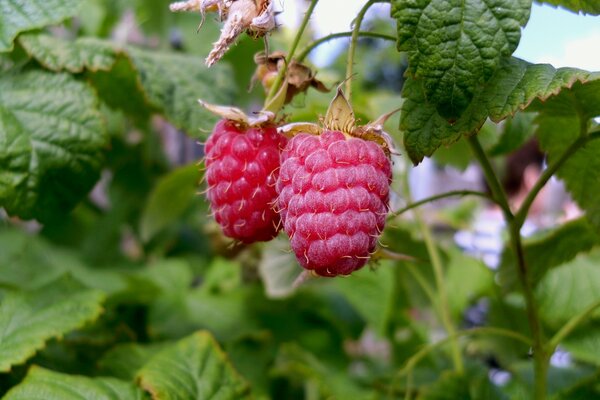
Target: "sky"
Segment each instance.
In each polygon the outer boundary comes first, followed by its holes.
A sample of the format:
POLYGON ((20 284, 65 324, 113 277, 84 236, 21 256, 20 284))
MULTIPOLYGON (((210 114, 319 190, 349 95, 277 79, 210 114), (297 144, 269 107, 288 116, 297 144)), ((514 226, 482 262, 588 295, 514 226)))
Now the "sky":
MULTIPOLYGON (((600 71, 600 17, 578 15, 560 8, 554 8, 550 6, 534 4, 529 22, 522 32, 521 42, 514 55, 533 63, 550 63, 556 67, 570 66, 589 70, 600 71)), ((311 22, 314 30, 321 36, 331 33, 349 30, 351 22, 363 4, 365 0, 322 0, 317 5, 311 22)), ((300 0, 278 0, 283 12, 279 18, 279 22, 288 26, 297 26, 307 2, 300 0)), ((344 39, 334 43, 322 46, 312 60, 320 66, 326 63, 331 54, 345 47, 344 39)), ((389 14, 389 4, 375 4, 366 16, 374 13, 389 14)))

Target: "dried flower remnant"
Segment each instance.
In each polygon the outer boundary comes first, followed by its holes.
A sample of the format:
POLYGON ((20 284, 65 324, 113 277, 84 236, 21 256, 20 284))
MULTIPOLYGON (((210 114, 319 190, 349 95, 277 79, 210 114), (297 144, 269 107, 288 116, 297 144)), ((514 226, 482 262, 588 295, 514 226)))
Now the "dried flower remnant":
POLYGON ((225 21, 219 40, 213 44, 213 48, 206 59, 206 63, 209 67, 222 58, 225 53, 240 34, 245 32, 255 39, 265 35, 276 27, 275 20, 275 16, 272 0, 189 0, 187 1, 172 3, 170 7, 171 11, 175 12, 182 11, 199 11, 202 15, 201 27, 207 12, 218 12, 220 21, 225 21))
MULTIPOLYGON (((293 59, 287 67, 286 76, 287 88, 285 100, 285 104, 289 104, 297 94, 306 92, 310 86, 321 92, 328 92, 329 90, 322 82, 317 79, 313 70, 307 66, 293 59)), ((268 93, 276 78, 280 70, 284 67, 286 62, 285 53, 279 51, 275 51, 267 55, 263 52, 257 53, 254 58, 257 68, 252 78, 251 87, 257 82, 261 82, 266 92, 268 93)))

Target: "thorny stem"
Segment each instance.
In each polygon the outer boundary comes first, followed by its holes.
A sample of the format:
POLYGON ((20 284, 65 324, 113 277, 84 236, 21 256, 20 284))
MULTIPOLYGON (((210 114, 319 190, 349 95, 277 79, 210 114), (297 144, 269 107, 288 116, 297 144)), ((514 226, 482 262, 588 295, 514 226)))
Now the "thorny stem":
POLYGON ((367 12, 372 5, 379 3, 387 2, 390 0, 369 0, 363 7, 359 12, 355 20, 353 21, 354 25, 353 27, 351 41, 348 53, 347 65, 346 74, 346 80, 345 95, 349 102, 351 100, 352 84, 352 79, 355 53, 361 26, 364 18, 367 12))
MULTIPOLYGON (((340 38, 349 37, 353 35, 353 31, 349 31, 345 32, 340 32, 327 35, 316 40, 311 43, 304 48, 296 58, 300 62, 304 60, 310 52, 320 45, 331 40, 340 38)), ((380 33, 371 32, 363 31, 359 31, 358 34, 361 37, 366 37, 377 38, 381 39, 395 42, 397 38, 391 35, 380 33)))
POLYGON ((457 190, 443 193, 438 195, 432 196, 410 204, 399 210, 395 212, 390 214, 390 216, 398 216, 413 209, 422 205, 442 199, 451 197, 460 196, 465 196, 470 195, 482 197, 494 202, 496 202, 496 200, 487 194, 482 192, 467 190, 457 190))
POLYGON ((301 24, 292 44, 287 54, 286 62, 279 72, 271 88, 265 101, 265 104, 269 104, 271 100, 275 97, 283 81, 287 71, 287 65, 292 59, 297 48, 301 38, 307 26, 311 16, 319 0, 312 0, 305 14, 301 24))
POLYGON ((527 317, 533 340, 532 346, 533 350, 535 379, 534 388, 534 399, 539 400, 544 400, 546 396, 546 385, 549 360, 550 356, 546 350, 540 319, 537 312, 537 308, 529 275, 526 265, 519 225, 510 209, 507 196, 495 173, 487 156, 476 136, 471 136, 468 140, 470 147, 481 166, 488 185, 495 199, 502 209, 509 230, 511 247, 517 259, 517 268, 525 299, 527 317))
MULTIPOLYGON (((452 358, 455 370, 461 375, 464 370, 462 356, 459 344, 455 337, 456 331, 451 319, 448 301, 446 285, 441 258, 432 236, 429 226, 425 223, 419 209, 414 209, 414 216, 422 235, 432 264, 436 285, 438 291, 437 302, 442 323, 449 337, 454 337, 451 341, 451 346, 452 358)), ((408 179, 404 179, 404 191, 407 199, 411 199, 410 187, 408 183, 408 179)))

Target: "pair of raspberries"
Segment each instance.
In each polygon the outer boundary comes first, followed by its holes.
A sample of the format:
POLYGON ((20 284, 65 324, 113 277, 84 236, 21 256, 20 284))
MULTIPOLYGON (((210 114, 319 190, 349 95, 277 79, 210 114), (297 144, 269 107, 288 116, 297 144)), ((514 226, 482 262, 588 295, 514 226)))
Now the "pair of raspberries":
POLYGON ((383 229, 388 211, 389 191, 392 176, 390 160, 378 143, 349 136, 337 131, 327 130, 319 135, 300 133, 289 139, 278 133, 275 125, 245 128, 230 120, 224 119, 217 123, 205 146, 206 158, 206 179, 208 186, 207 196, 216 220, 221 226, 225 235, 245 243, 271 240, 282 227, 289 237, 293 250, 301 266, 321 276, 347 275, 365 265, 376 248, 377 240, 383 229))

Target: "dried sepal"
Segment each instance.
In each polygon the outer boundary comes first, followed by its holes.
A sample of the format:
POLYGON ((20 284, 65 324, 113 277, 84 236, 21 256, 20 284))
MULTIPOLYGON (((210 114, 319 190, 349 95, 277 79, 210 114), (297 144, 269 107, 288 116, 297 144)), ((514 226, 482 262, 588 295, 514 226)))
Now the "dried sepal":
MULTIPOLYGON (((291 60, 287 65, 286 76, 284 80, 287 84, 287 88, 285 100, 285 104, 289 104, 297 94, 306 92, 310 86, 321 92, 327 92, 330 90, 320 81, 316 79, 316 75, 311 68, 295 60, 291 60)), ((275 79, 281 69, 286 67, 286 56, 284 52, 276 51, 267 55, 264 52, 260 52, 255 55, 254 60, 257 65, 255 72, 252 78, 251 89, 256 82, 260 81, 267 94, 276 80, 275 79)))
POLYGON ((279 132, 288 137, 292 137, 300 133, 308 133, 314 135, 319 135, 326 130, 332 130, 341 132, 350 137, 355 137, 374 142, 378 144, 384 151, 388 157, 392 154, 398 154, 395 149, 391 136, 384 131, 384 125, 389 118, 400 109, 398 109, 383 115, 374 121, 362 126, 357 126, 355 115, 351 105, 344 95, 340 85, 334 98, 331 102, 325 117, 321 119, 322 127, 316 124, 310 123, 292 123, 284 125, 278 128, 279 132))
POLYGON ((396 109, 379 117, 378 119, 365 125, 355 127, 351 134, 354 136, 358 137, 378 143, 384 150, 388 156, 391 154, 397 154, 392 138, 388 133, 384 131, 384 125, 391 116, 401 109, 396 109))
POLYGON ((206 12, 219 12, 219 21, 225 21, 219 40, 213 44, 213 48, 206 59, 206 64, 210 67, 221 58, 240 34, 246 32, 253 38, 262 37, 276 27, 273 0, 189 0, 171 4, 170 11, 200 11, 203 23, 206 12))
POLYGON ((307 133, 313 135, 319 135, 323 132, 323 128, 318 125, 318 124, 302 122, 296 123, 291 123, 278 127, 278 132, 283 135, 289 138, 301 133, 307 133))
POLYGON ((244 127, 252 127, 272 123, 275 119, 275 114, 269 111, 262 111, 253 116, 249 116, 240 109, 235 107, 218 105, 207 103, 202 100, 198 100, 200 105, 212 113, 222 118, 234 121, 244 127))

